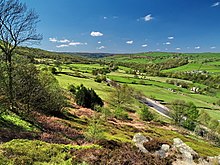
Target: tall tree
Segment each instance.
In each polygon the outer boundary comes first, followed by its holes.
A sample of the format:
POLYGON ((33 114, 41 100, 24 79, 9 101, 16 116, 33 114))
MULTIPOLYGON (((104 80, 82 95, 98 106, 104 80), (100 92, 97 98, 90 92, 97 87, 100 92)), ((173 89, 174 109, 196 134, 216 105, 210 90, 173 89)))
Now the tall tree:
POLYGON ((119 84, 115 86, 115 90, 116 91, 112 92, 111 97, 111 103, 115 106, 121 107, 122 106, 126 106, 126 105, 131 103, 132 101, 133 89, 129 87, 129 86, 125 84, 121 85, 120 86, 119 84))
POLYGON ((171 117, 172 117, 175 124, 180 125, 188 129, 193 130, 195 129, 197 122, 197 120, 199 116, 199 111, 196 107, 192 102, 186 102, 182 100, 176 100, 171 103, 171 117))
POLYGON ((0 44, 0 48, 3 54, 2 55, 2 59, 5 63, 7 67, 7 89, 8 97, 10 105, 10 109, 12 110, 14 105, 12 104, 14 103, 13 78, 12 74, 13 70, 13 64, 12 59, 15 50, 19 45, 27 43, 36 43, 34 42, 39 41, 43 38, 42 37, 41 35, 36 33, 36 26, 39 21, 39 17, 38 16, 35 12, 34 10, 28 10, 25 4, 20 2, 17 0, 0 0, 0 40, 1 40, 0 44))

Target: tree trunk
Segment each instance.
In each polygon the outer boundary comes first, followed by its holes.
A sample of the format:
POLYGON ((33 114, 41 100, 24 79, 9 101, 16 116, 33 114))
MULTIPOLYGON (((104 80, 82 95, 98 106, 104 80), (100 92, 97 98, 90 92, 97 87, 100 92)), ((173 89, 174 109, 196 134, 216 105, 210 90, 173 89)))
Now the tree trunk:
POLYGON ((9 57, 7 58, 8 60, 8 86, 9 100, 9 104, 10 110, 13 110, 14 108, 14 102, 13 87, 13 78, 12 74, 13 70, 12 65, 12 56, 13 55, 9 54, 5 56, 9 57))

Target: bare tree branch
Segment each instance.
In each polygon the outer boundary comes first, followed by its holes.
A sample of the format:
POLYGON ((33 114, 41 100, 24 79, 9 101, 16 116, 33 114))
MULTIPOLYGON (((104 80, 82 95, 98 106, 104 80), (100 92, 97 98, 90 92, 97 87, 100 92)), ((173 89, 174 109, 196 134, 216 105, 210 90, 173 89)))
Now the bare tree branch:
POLYGON ((20 0, 0 0, 0 49, 2 50, 3 54, 3 61, 5 61, 7 67, 8 81, 8 90, 9 96, 10 108, 13 108, 13 103, 14 99, 13 92, 13 78, 12 73, 13 69, 12 62, 12 57, 17 46, 24 44, 28 42, 34 43, 38 42, 42 39, 42 35, 36 33, 36 26, 39 21, 39 17, 38 16, 34 10, 28 10, 25 4, 20 2, 18 1, 20 0))

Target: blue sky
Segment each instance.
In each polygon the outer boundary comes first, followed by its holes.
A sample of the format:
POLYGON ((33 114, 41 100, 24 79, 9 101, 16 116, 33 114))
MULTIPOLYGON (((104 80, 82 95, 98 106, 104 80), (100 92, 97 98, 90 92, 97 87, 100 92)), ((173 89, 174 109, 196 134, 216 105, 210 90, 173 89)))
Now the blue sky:
POLYGON ((37 47, 47 50, 74 52, 97 52, 120 53, 128 53, 152 51, 183 52, 220 52, 220 1, 212 0, 20 0, 26 3, 29 8, 34 8, 39 15, 41 22, 37 25, 38 32, 43 34, 43 40, 37 47))

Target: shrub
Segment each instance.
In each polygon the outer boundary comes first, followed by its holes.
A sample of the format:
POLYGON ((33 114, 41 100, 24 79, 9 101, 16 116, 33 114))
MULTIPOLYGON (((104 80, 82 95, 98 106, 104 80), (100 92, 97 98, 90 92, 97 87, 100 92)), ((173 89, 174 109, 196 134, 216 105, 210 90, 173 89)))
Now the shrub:
POLYGON ((140 119, 146 121, 150 121, 154 119, 154 116, 153 115, 145 105, 142 109, 140 109, 138 113, 139 113, 140 119))
POLYGON ((51 67, 53 68, 50 68, 52 74, 56 74, 57 73, 57 69, 55 67, 51 67))
POLYGON ((84 134, 87 139, 95 142, 98 140, 104 139, 104 131, 102 126, 101 125, 101 120, 96 117, 93 117, 89 124, 89 125, 85 133, 84 134))
POLYGON ((14 84, 14 97, 17 103, 17 105, 21 105, 22 103, 22 107, 18 107, 18 108, 21 112, 21 108, 24 110, 28 111, 32 109, 46 113, 56 113, 61 111, 61 110, 65 105, 65 98, 63 95, 63 91, 60 87, 57 80, 56 79, 50 72, 44 71, 38 71, 36 67, 32 64, 22 65, 22 62, 21 64, 17 64, 15 69, 14 70, 13 75, 14 81, 13 86, 14 84))
POLYGON ((82 85, 78 87, 77 90, 75 98, 76 99, 76 103, 81 106, 88 108, 94 109, 95 106, 98 105, 102 107, 104 104, 102 100, 96 93, 93 89, 88 89, 82 85))
POLYGON ((77 93, 76 92, 76 87, 72 84, 68 86, 68 90, 73 94, 77 93))
POLYGON ((101 83, 102 81, 102 80, 100 76, 96 76, 95 81, 96 82, 101 83))
POLYGON ((117 107, 114 112, 115 117, 119 119, 125 120, 129 119, 127 111, 126 113, 122 107, 117 107))

